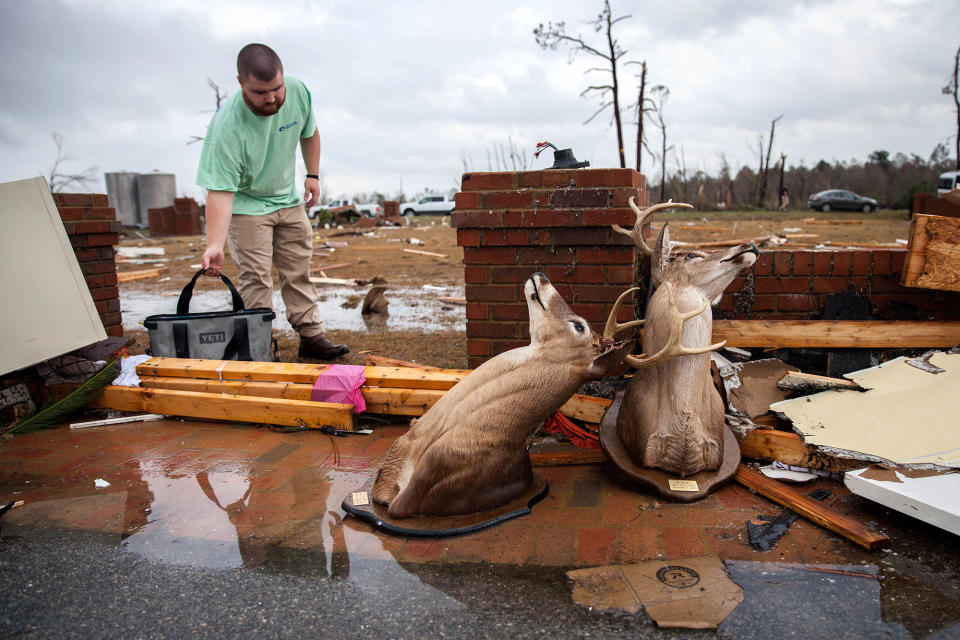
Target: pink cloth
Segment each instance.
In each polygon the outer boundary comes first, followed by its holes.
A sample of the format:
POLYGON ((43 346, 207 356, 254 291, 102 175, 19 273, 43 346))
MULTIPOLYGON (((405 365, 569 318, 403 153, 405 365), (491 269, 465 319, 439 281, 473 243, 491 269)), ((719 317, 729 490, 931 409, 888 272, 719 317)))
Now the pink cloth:
POLYGON ((362 413, 366 408, 365 401, 361 392, 361 388, 365 382, 365 367, 356 365, 345 365, 333 364, 316 379, 311 394, 311 401, 353 404, 357 414, 362 413))

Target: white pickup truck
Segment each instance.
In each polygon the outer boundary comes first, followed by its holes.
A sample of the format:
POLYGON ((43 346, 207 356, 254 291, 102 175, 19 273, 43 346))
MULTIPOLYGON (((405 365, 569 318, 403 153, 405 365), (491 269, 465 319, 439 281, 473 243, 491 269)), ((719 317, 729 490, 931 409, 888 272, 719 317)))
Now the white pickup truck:
POLYGON ((416 201, 404 202, 400 204, 399 211, 403 216, 418 215, 447 215, 455 208, 455 202, 443 196, 435 195, 423 197, 416 201))
POLYGON ((321 205, 317 205, 311 208, 309 215, 311 219, 316 219, 319 215, 321 211, 328 210, 330 211, 347 207, 354 209, 361 215, 368 217, 376 217, 382 213, 382 206, 376 203, 366 204, 358 204, 349 199, 337 199, 321 205))

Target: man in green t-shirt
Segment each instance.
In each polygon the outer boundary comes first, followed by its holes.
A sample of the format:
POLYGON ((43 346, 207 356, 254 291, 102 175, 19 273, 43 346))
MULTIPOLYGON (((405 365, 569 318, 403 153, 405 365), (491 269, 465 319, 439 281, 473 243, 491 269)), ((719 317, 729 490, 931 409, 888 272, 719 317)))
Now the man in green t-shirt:
POLYGON ((312 230, 304 204, 295 187, 295 155, 298 144, 307 170, 305 186, 306 209, 316 203, 320 192, 318 176, 321 144, 313 113, 310 93, 299 79, 284 75, 281 60, 273 50, 263 44, 249 44, 240 51, 237 61, 238 79, 242 91, 231 96, 212 118, 205 137, 196 183, 209 190, 206 206, 207 246, 201 261, 207 275, 219 277, 224 263, 224 245, 228 243, 232 257, 240 271, 237 287, 247 308, 272 307, 272 266, 277 268, 287 319, 301 337, 298 356, 328 360, 349 353, 347 345, 335 344, 324 337, 314 286, 308 278, 312 252, 312 230))

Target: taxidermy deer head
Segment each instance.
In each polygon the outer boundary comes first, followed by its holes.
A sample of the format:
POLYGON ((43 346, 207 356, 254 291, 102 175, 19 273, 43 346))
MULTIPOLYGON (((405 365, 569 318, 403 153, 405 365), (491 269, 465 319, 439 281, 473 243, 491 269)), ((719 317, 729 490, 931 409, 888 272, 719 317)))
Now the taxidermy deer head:
MULTIPOLYGON (((617 344, 594 333, 584 319, 574 314, 544 275, 536 272, 525 283, 524 292, 530 319, 530 344, 498 355, 482 364, 449 391, 399 438, 388 452, 375 480, 372 496, 376 503, 389 505, 389 515, 399 518, 418 514, 444 516, 478 512, 499 506, 523 494, 533 480, 527 442, 538 426, 568 400, 582 383, 602 376, 621 363, 633 342, 617 344)), ((615 311, 606 326, 615 326, 615 311)))
MULTIPOLYGON (((718 468, 723 457, 724 406, 711 380, 709 352, 722 347, 724 343, 711 344, 712 324, 711 302, 718 303, 724 291, 737 275, 754 264, 759 254, 757 247, 751 243, 713 252, 694 251, 672 256, 668 225, 664 224, 652 251, 642 237, 641 228, 656 210, 673 207, 693 208, 689 204, 666 202, 641 211, 631 197, 629 204, 638 217, 631 231, 614 225, 615 230, 631 237, 641 252, 650 257, 652 280, 656 289, 647 305, 643 343, 644 352, 670 354, 652 366, 641 366, 625 391, 617 423, 618 435, 634 463, 640 466, 656 468, 681 476, 718 468)), ((627 325, 607 326, 605 338, 627 325)))

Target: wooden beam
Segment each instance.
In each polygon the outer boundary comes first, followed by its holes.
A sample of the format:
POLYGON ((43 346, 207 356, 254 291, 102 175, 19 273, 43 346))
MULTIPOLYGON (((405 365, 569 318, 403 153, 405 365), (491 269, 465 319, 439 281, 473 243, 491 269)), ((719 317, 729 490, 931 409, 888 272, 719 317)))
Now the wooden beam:
POLYGON ((960 343, 960 322, 856 321, 797 320, 713 320, 713 341, 727 339, 727 346, 774 348, 948 348, 960 343))
MULTIPOLYGON (((271 382, 314 383, 319 376, 329 368, 325 364, 256 362, 166 358, 152 358, 136 367, 138 376, 171 377, 184 377, 221 380, 245 380, 271 382)), ((369 366, 365 368, 366 387, 387 387, 417 389, 448 389, 465 377, 470 370, 446 369, 431 371, 414 368, 369 366)))
POLYGON ((137 280, 156 277, 166 272, 168 268, 165 266, 161 266, 151 268, 131 271, 119 272, 117 274, 117 281, 120 283, 124 283, 137 280))
POLYGON ((777 387, 783 390, 799 391, 806 392, 813 392, 831 389, 863 390, 858 384, 850 380, 797 372, 790 372, 783 376, 777 383, 777 387))
MULTIPOLYGON (((227 380, 158 376, 141 376, 141 386, 145 388, 260 397, 291 400, 310 401, 313 383, 285 383, 258 381, 227 380)), ((389 415, 420 416, 447 392, 443 389, 391 388, 387 387, 363 387, 361 391, 367 405, 367 412, 389 415)), ((607 399, 576 394, 559 409, 565 416, 593 423, 599 423, 611 401, 607 399)))
POLYGON ((803 218, 803 224, 822 225, 832 225, 836 226, 841 225, 863 225, 863 220, 857 220, 833 219, 822 220, 810 217, 811 218, 803 218))
POLYGON ((890 546, 890 541, 886 536, 873 532, 861 523, 849 517, 832 510, 821 503, 785 485, 741 464, 736 471, 735 479, 742 485, 793 511, 819 525, 828 529, 869 550, 873 550, 890 546))
POLYGON ((901 281, 902 286, 952 291, 960 291, 960 218, 956 218, 919 214, 914 214, 911 223, 908 250, 901 281))
POLYGON ((606 461, 606 457, 601 450, 576 449, 567 451, 533 451, 529 454, 532 465, 538 467, 589 464, 598 464, 606 461))
POLYGON ((413 362, 375 355, 367 354, 364 358, 364 364, 367 366, 383 366, 400 367, 417 368, 425 370, 439 370, 442 368, 417 363, 413 362))
POLYGON ((219 420, 318 428, 330 426, 340 430, 355 430, 353 405, 199 392, 115 386, 111 385, 87 405, 95 408, 157 413, 171 415, 219 420))
POLYGON ((402 252, 408 253, 427 256, 432 257, 444 258, 448 257, 447 254, 412 249, 408 249, 404 248, 402 252))
POLYGON ((800 436, 794 433, 769 429, 753 429, 740 443, 740 450, 743 457, 757 460, 776 461, 795 466, 821 471, 836 473, 863 466, 862 461, 840 458, 824 452, 813 446, 806 444, 800 436))

